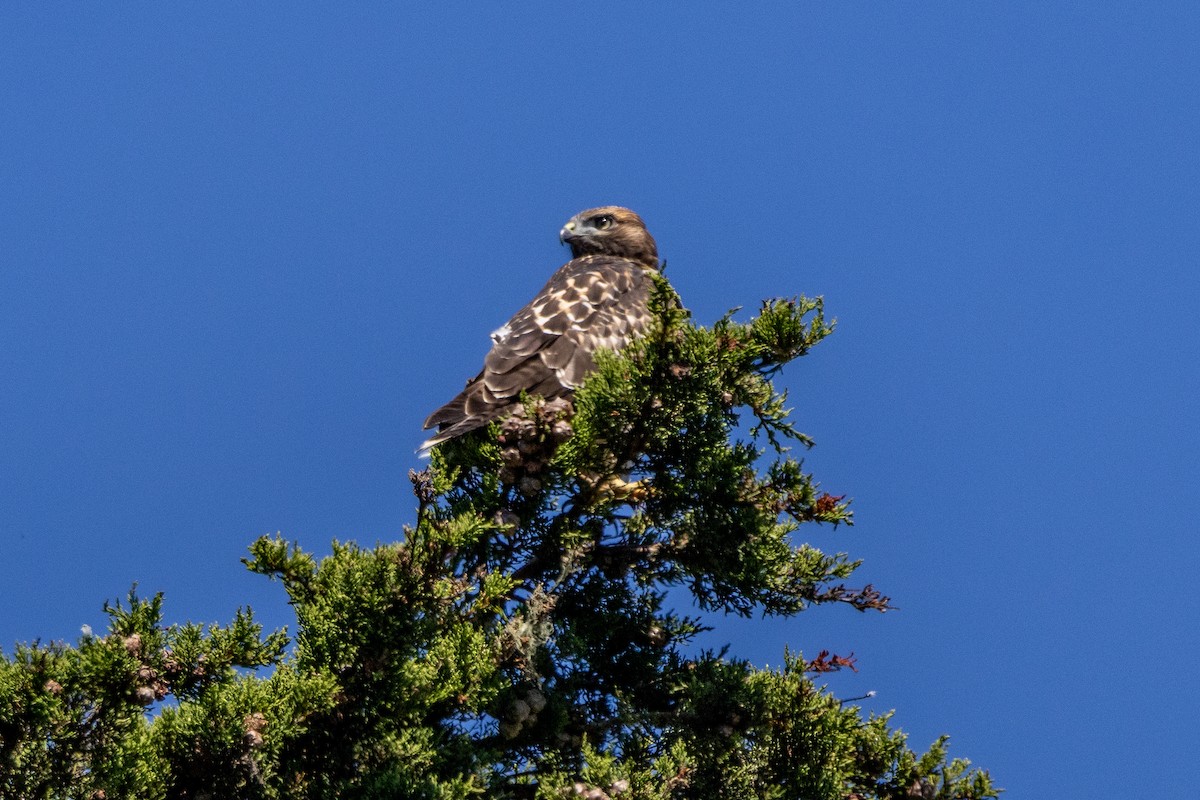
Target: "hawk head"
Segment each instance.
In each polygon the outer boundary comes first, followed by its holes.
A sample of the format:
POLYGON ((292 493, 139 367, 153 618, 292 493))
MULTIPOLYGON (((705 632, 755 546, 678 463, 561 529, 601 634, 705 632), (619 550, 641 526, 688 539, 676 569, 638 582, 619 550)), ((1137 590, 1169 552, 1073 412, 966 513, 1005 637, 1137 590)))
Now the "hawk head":
POLYGON ((636 213, 626 208, 615 206, 605 206, 584 211, 571 218, 560 231, 560 241, 570 245, 573 257, 577 258, 588 255, 603 254, 628 258, 653 267, 658 267, 656 243, 647 230, 643 221, 636 213))

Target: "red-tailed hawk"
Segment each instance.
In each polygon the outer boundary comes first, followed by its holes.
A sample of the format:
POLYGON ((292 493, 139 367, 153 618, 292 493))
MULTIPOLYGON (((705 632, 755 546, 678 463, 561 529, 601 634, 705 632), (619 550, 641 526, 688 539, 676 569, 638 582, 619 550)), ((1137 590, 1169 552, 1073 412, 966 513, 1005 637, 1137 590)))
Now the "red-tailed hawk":
POLYGON ((516 406, 522 392, 550 399, 572 393, 595 367, 594 354, 599 348, 617 350, 645 331, 651 319, 648 304, 652 286, 651 274, 659 268, 656 245, 640 217, 628 208, 608 206, 580 212, 560 230, 560 241, 569 245, 574 258, 557 270, 535 297, 492 335, 493 345, 485 358, 483 370, 457 396, 426 419, 424 429, 437 428, 437 432, 421 445, 420 451, 488 424, 516 406))

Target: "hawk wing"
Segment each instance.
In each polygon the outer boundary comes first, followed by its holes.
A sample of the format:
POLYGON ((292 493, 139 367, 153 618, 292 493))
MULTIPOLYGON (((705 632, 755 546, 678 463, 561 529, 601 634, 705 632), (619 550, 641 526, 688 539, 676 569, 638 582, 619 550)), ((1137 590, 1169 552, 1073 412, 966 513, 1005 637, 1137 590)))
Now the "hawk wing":
POLYGON ((425 420, 424 428, 438 427, 438 432, 421 445, 421 450, 485 425, 518 403, 521 392, 551 398, 573 392, 595 367, 594 353, 602 348, 617 350, 645 331, 651 320, 648 304, 652 282, 646 266, 628 258, 598 254, 578 257, 559 269, 529 304, 520 309, 505 325, 492 333, 493 344, 480 374, 468 382, 460 394, 425 420))

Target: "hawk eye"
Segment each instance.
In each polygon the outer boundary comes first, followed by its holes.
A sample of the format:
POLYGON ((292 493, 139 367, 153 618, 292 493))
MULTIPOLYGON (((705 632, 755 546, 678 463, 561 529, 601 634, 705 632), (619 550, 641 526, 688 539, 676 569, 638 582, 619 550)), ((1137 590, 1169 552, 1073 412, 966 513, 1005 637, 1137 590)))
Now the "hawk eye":
POLYGON ((595 218, 593 222, 595 227, 599 230, 605 230, 611 227, 614 221, 613 217, 610 215, 603 215, 595 218))

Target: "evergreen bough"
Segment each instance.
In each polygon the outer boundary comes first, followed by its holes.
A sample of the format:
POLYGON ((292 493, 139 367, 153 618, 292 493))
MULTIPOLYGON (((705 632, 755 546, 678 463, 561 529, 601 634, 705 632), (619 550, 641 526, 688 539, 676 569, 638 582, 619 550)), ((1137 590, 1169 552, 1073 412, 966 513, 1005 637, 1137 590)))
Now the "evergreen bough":
POLYGON ((263 632, 247 608, 228 626, 162 625, 162 595, 107 606, 108 632, 83 636, 77 644, 21 645, 0 660, 0 798, 583 798, 592 800, 989 798, 998 794, 987 774, 948 756, 944 737, 918 755, 885 716, 870 716, 833 696, 811 676, 854 665, 851 659, 823 652, 813 659, 786 652, 782 669, 766 669, 692 644, 703 624, 668 607, 685 589, 710 614, 789 616, 824 602, 883 612, 890 601, 872 588, 846 585, 859 562, 796 540, 804 523, 851 524, 846 499, 822 492, 787 448, 812 445, 793 425, 771 375, 832 332, 820 299, 770 300, 748 324, 725 317, 709 329, 693 325, 664 281, 652 300, 658 322, 651 335, 616 354, 600 354, 597 371, 571 401, 530 398, 509 419, 435 448, 429 468, 410 474, 419 509, 402 542, 365 547, 341 542, 321 561, 279 537, 261 537, 251 548, 248 569, 280 580, 298 617, 295 637, 263 632))

